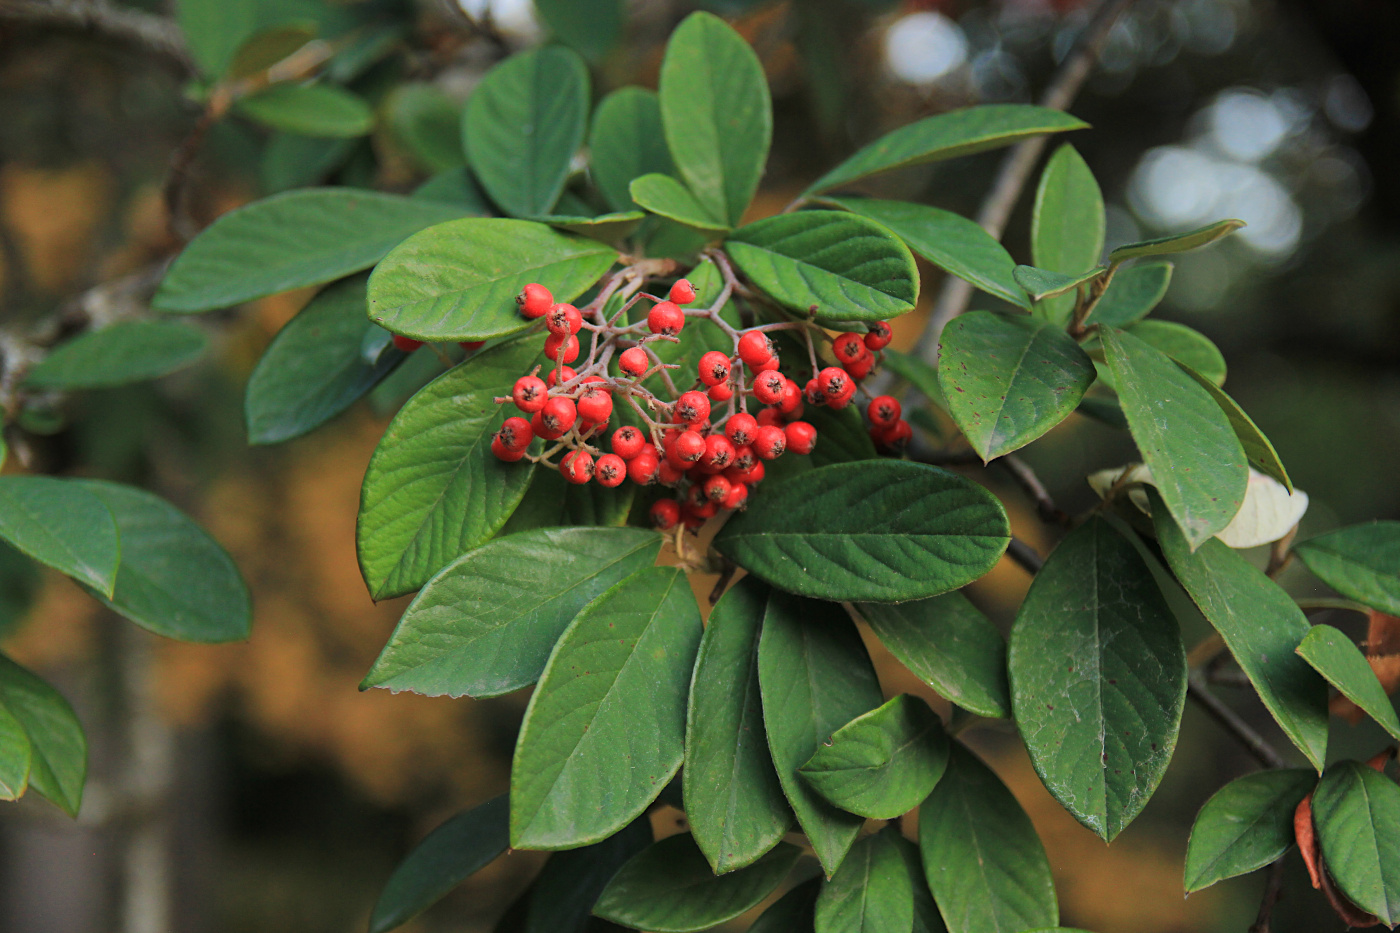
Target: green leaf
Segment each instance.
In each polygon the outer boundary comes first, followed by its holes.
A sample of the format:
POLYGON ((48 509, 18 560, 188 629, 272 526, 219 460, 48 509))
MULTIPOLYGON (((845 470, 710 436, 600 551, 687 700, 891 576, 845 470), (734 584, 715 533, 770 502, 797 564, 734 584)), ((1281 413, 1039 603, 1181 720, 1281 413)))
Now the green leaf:
POLYGON ((1106 270, 1102 268, 1096 268, 1077 274, 1067 274, 1049 271, 1026 265, 1017 265, 1013 272, 1013 277, 1033 302, 1040 302, 1064 294, 1104 274, 1106 270))
POLYGON ((919 678, 955 704, 974 713, 993 718, 1008 717, 1011 707, 1006 672, 1006 645, 1000 633, 990 621, 959 592, 926 599, 893 604, 861 603, 857 608, 887 649, 919 678))
POLYGON ((406 82, 393 90, 384 103, 390 129, 397 140, 408 152, 419 166, 429 172, 441 172, 462 167, 465 163, 460 130, 462 106, 433 84, 422 82, 406 82))
POLYGON ((1015 262, 1000 242, 977 223, 952 212, 925 205, 899 201, 858 198, 828 198, 823 200, 882 224, 898 236, 916 253, 940 268, 989 294, 1021 307, 1030 307, 1026 295, 1013 276, 1015 262))
POLYGON ((1194 379, 1220 406, 1230 423, 1249 462, 1265 474, 1279 481, 1291 494, 1294 490, 1292 482, 1280 458, 1272 444, 1243 409, 1214 382, 1186 365, 1178 362, 1185 372, 1194 379))
POLYGON ((1193 550, 1230 524, 1242 505, 1248 476, 1246 457, 1228 419, 1212 397, 1163 353, 1129 333, 1110 328, 1100 328, 1106 357, 1130 431, 1157 483, 1163 499, 1193 550))
POLYGON ((880 705, 882 697, 876 674, 854 625, 839 606, 774 591, 769 595, 760 638, 758 664, 764 723, 771 755, 783 790, 828 877, 835 873, 858 834, 864 819, 835 808, 799 778, 799 771, 827 737, 852 719, 880 705))
POLYGON ((571 848, 607 837, 641 814, 677 771, 682 761, 688 684, 703 626, 686 576, 671 567, 641 570, 595 600, 571 623, 557 643, 527 709, 512 764, 511 839, 515 848, 571 848))
POLYGON ((220 309, 296 288, 327 283, 374 265, 402 240, 423 228, 461 216, 467 212, 456 206, 386 194, 342 188, 321 188, 291 191, 269 197, 223 215, 191 241, 173 263, 153 300, 153 308, 168 312, 193 313, 220 309))
POLYGON ((374 126, 374 112, 363 99, 337 86, 326 84, 303 85, 290 83, 279 83, 238 100, 233 108, 238 114, 275 130, 312 137, 331 138, 351 138, 366 135, 374 126))
MULTIPOLYGON (((1103 253, 1106 221, 1102 194, 1091 170, 1072 145, 1067 143, 1060 146, 1048 161, 1041 174, 1033 209, 1031 227, 1031 253, 1034 266, 1047 271, 1076 275, 1093 269, 1099 262, 1103 253)), ((1074 305, 1073 298, 1048 299, 1040 310, 1048 320, 1062 327, 1068 322, 1074 305)))
POLYGON ((683 779, 686 816, 696 841, 717 875, 751 864, 778 843, 790 827, 794 817, 785 800, 765 738, 758 663, 759 636, 771 593, 757 578, 746 577, 723 595, 713 608, 699 648, 690 689, 683 779))
POLYGON ((721 219, 731 226, 738 225, 758 186, 768 154, 772 132, 771 104, 766 78, 759 59, 747 42, 722 20, 712 14, 697 12, 685 18, 670 36, 659 77, 659 99, 667 145, 679 173, 709 217, 721 219))
POLYGON ((889 825, 883 831, 865 836, 856 843, 829 883, 823 886, 816 902, 815 933, 912 933, 914 922, 914 903, 911 879, 895 839, 897 828, 889 825))
POLYGON ((0 477, 0 537, 34 560, 51 567, 100 592, 110 596, 115 586, 121 549, 116 521, 104 501, 77 482, 46 477, 13 475, 0 477))
POLYGON ((1340 761, 1327 769, 1314 795, 1313 813, 1326 869, 1346 896, 1359 907, 1380 919, 1383 924, 1393 928, 1400 920, 1400 835, 1395 831, 1400 825, 1400 787, 1381 773, 1355 761, 1340 761))
POLYGON ((1058 325, 1026 315, 1001 316, 985 311, 972 311, 950 321, 943 334, 938 375, 949 412, 984 462, 1014 451, 1044 435, 1073 412, 1096 377, 1092 360, 1058 325))
POLYGON ((948 404, 938 380, 937 370, 919 358, 887 347, 884 352, 884 366, 899 377, 905 380, 922 393, 941 410, 947 411, 948 404))
POLYGON ((464 143, 470 167, 494 202, 508 215, 524 217, 550 214, 563 189, 573 157, 583 142, 589 109, 590 82, 586 65, 574 51, 558 46, 544 46, 507 57, 486 74, 467 102, 462 126, 464 143))
POLYGON ((1140 813, 1164 776, 1176 744, 1186 692, 1187 664, 1177 623, 1150 570, 1132 543, 1101 518, 1092 518, 1071 532, 1055 549, 1034 579, 1013 625, 1009 648, 1009 671, 1015 719, 1034 766, 1048 790, 1084 825, 1110 842, 1140 813))
POLYGON ((119 322, 98 330, 90 331, 58 347, 30 371, 25 381, 27 385, 42 389, 67 390, 106 388, 157 378, 181 369, 197 360, 206 349, 207 341, 202 332, 186 325, 156 320, 119 322))
POLYGON ((17 718, 6 709, 0 705, 0 800, 17 800, 24 794, 28 786, 32 757, 30 741, 24 728, 17 718))
POLYGON ((188 642, 217 643, 247 639, 252 625, 251 598, 246 584, 228 553, 193 520, 161 497, 130 485, 95 480, 81 480, 81 485, 103 501, 115 519, 121 542, 121 562, 114 591, 109 599, 96 591, 89 591, 109 608, 153 633, 188 642))
POLYGON ((815 902, 823 882, 819 876, 794 886, 762 913, 749 929, 748 933, 798 933, 812 930, 814 924, 815 902))
POLYGON ((487 348, 434 380, 410 399, 393 419, 372 456, 364 479, 357 530, 357 549, 362 573, 374 599, 383 599, 417 590, 456 557, 488 541, 508 519, 529 486, 533 465, 502 462, 489 452, 490 439, 506 416, 493 399, 508 394, 516 378, 531 368, 540 353, 537 343, 526 338, 487 348))
POLYGON ((726 240, 725 249, 737 267, 765 293, 800 316, 813 315, 818 322, 860 322, 884 320, 911 310, 918 297, 919 281, 915 262, 904 243, 881 225, 845 211, 810 211, 776 215, 739 228, 726 240))
POLYGON ((602 58, 616 45, 625 24, 626 12, 623 0, 535 0, 535 10, 556 40, 572 48, 592 62, 602 58))
POLYGON ((659 100, 656 92, 628 85, 609 94, 600 102, 595 112, 589 136, 591 178, 613 211, 626 211, 636 208, 629 189, 632 180, 651 173, 671 174, 674 168, 669 151, 666 147, 659 100))
POLYGON ((1192 829, 1185 860, 1185 889, 1188 894, 1210 886, 1219 881, 1257 870, 1275 861, 1294 844, 1294 813, 1301 801, 1316 785, 1317 775, 1308 769, 1277 769, 1250 774, 1233 781, 1215 793, 1200 810, 1192 829))
POLYGON ((588 603, 629 575, 652 564, 660 549, 660 536, 642 529, 581 527, 526 531, 493 540, 459 557, 431 579, 406 610, 362 685, 434 696, 497 696, 536 682, 563 630, 588 603))
POLYGON ((1293 549, 1311 571, 1340 594, 1387 613, 1400 615, 1400 521, 1379 521, 1345 528, 1298 543, 1293 549))
POLYGON ((927 597, 958 588, 984 575, 994 566, 1009 542, 1007 519, 998 501, 981 487, 947 470, 904 461, 865 461, 827 466, 798 475, 764 490, 747 510, 732 517, 715 539, 714 546, 748 570, 773 585, 795 593, 822 599, 893 602, 927 597))
POLYGON ((1202 613, 1217 630, 1281 728, 1319 772, 1324 765, 1327 743, 1327 688, 1325 682, 1294 651, 1311 627, 1293 599, 1267 576, 1219 540, 1209 540, 1193 552, 1183 533, 1163 508, 1156 488, 1146 489, 1159 542, 1170 567, 1202 613))
POLYGON ((1100 325, 1123 328, 1145 317, 1164 297, 1168 289, 1174 266, 1169 261, 1142 263, 1117 271, 1107 287, 1086 318, 1086 325, 1100 325))
POLYGON ((1000 779, 960 743, 953 741, 947 770, 919 811, 919 843, 927 882, 950 933, 1017 933, 1028 928, 1057 924, 1058 906, 1047 857, 1030 819, 1000 779))
POLYGON ((714 875, 704 856, 690 835, 680 834, 663 839, 632 858, 612 879, 599 898, 594 910, 595 915, 629 927, 662 933, 691 933, 721 924, 756 906, 780 885, 802 852, 794 846, 782 844, 749 866, 721 876, 714 875))
POLYGON ((1159 350, 1169 357, 1218 386, 1223 385, 1226 377, 1226 365, 1223 355, 1207 337, 1194 329, 1174 322, 1155 320, 1144 320, 1131 325, 1126 332, 1159 350))
POLYGON ((893 820, 917 806, 935 785, 946 767, 949 744, 940 719, 922 699, 903 693, 878 708, 855 718, 832 734, 798 773, 830 802, 843 809, 868 818, 893 820))
POLYGON ((1012 144, 1032 136, 1086 128, 1087 124, 1061 111, 1034 106, 1015 104, 1001 104, 967 108, 931 116, 893 131, 863 148, 808 187, 803 195, 810 196, 889 170, 967 155, 1012 144))
POLYGON ((559 302, 572 301, 598 280, 617 259, 616 251, 598 242, 555 231, 543 224, 529 221, 488 218, 468 218, 438 225, 411 237, 389 253, 372 274, 369 285, 370 318, 393 332, 428 341, 482 340, 518 332, 532 323, 520 314, 514 300, 528 282, 544 284, 559 302))
MULTIPOLYGON (((28 785, 76 819, 81 803, 87 767, 87 745, 81 724, 68 701, 44 680, 5 656, 0 654, 0 706, 20 724, 27 735, 30 752, 28 785)), ((8 744, 0 738, 0 745, 8 744)))
POLYGON ((1118 247, 1110 253, 1109 261, 1115 264, 1136 257, 1153 256, 1184 252, 1205 246, 1246 225, 1243 221, 1231 219, 1217 222, 1192 231, 1133 243, 1118 247))
POLYGON ((460 813, 441 824, 422 840, 398 866, 384 888, 374 908, 369 925, 370 933, 385 933, 405 923, 436 902, 462 881, 501 855, 508 846, 508 800, 506 795, 501 795, 471 810, 460 813))
POLYGON ((1396 739, 1400 741, 1400 721, 1387 693, 1365 656, 1350 638, 1332 626, 1321 624, 1312 627, 1297 649, 1297 653, 1331 684, 1375 720, 1396 739))
POLYGON ((649 820, 643 816, 608 838, 596 844, 567 851, 553 853, 527 893, 523 921, 517 929, 525 933, 600 933, 594 925, 600 921, 589 919, 597 899, 622 866, 652 843, 653 837, 649 820))
POLYGON ((707 214, 706 209, 679 181, 665 174, 653 173, 632 180, 629 190, 632 200, 639 206, 650 212, 703 231, 726 231, 730 228, 727 222, 715 219, 707 214))

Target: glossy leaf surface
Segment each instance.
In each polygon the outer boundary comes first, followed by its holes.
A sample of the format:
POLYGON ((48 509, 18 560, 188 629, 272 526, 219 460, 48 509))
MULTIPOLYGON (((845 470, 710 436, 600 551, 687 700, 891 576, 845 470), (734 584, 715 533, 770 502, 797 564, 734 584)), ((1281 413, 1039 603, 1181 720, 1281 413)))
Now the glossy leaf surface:
POLYGON ((1400 921, 1400 832, 1400 786, 1380 772, 1355 761, 1341 761, 1327 768, 1312 800, 1313 817, 1327 870, 1343 893, 1355 904, 1392 928, 1400 921))
POLYGON ((99 330, 90 331, 58 347, 29 372, 26 383, 37 388, 61 390, 104 388, 161 377, 190 365, 204 353, 207 343, 204 333, 190 326, 167 321, 140 320, 119 322, 99 330))
POLYGON ((1294 813, 1300 802, 1316 786, 1317 774, 1307 769, 1277 769, 1250 774, 1233 781, 1215 793, 1202 808, 1194 823, 1186 854, 1185 889, 1189 894, 1223 880, 1253 871, 1272 863, 1294 844, 1294 813))
POLYGON ((121 548, 116 521, 104 501, 80 483, 41 476, 12 476, 0 477, 0 537, 31 558, 53 568, 102 593, 110 595, 115 585, 121 548))
POLYGON ((1391 614, 1400 614, 1400 521, 1379 521, 1345 528, 1309 539, 1294 546, 1294 550, 1311 571, 1339 593, 1369 606, 1391 614))
POLYGON ((1297 648, 1298 654, 1333 686, 1375 720, 1396 740, 1400 742, 1400 721, 1390 699, 1372 667, 1355 643, 1344 633, 1329 625, 1319 624, 1313 626, 1297 648))
POLYGON ((883 831, 868 835, 857 842, 829 883, 823 886, 816 902, 815 933, 912 933, 914 922, 914 904, 911 880, 894 838, 898 831, 893 826, 883 831))

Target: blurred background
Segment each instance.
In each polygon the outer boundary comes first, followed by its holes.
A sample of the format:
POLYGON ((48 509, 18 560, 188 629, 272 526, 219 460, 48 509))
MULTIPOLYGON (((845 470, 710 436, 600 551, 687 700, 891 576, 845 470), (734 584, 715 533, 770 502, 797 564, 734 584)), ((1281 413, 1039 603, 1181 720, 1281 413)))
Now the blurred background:
MULTIPOLYGON (((0 930, 75 933, 334 933, 363 930, 382 883, 412 845, 447 816, 502 792, 526 692, 483 702, 356 690, 405 603, 372 604, 357 571, 353 537, 361 476, 390 414, 439 364, 423 353, 365 402, 309 438, 267 449, 246 446, 241 390, 262 349, 309 296, 291 293, 202 320, 218 347, 198 368, 137 388, 84 394, 26 416, 22 438, 37 468, 146 483, 196 516, 231 552, 254 589, 255 633, 246 644, 201 647, 159 640, 113 618, 67 581, 0 560, 2 649, 52 679, 75 704, 93 746, 87 796, 76 824, 36 797, 0 807, 0 930)), ((1250 225, 1213 249, 1180 257, 1161 317, 1192 325, 1218 342, 1230 364, 1229 389, 1270 437, 1311 504, 1301 536, 1369 518, 1400 518, 1400 10, 1393 0, 1135 0, 1117 22, 1073 111, 1095 127, 1072 140, 1097 174, 1109 205, 1108 246, 1235 216, 1250 225)), ((0 1, 0 329, 16 331, 57 319, 90 287, 145 268, 176 250, 161 191, 169 164, 203 109, 163 2, 100 4, 101 18, 158 27, 145 36, 91 18, 82 2, 0 1)), ((756 215, 774 212, 833 161, 883 132, 934 112, 981 102, 1034 101, 1090 17, 1082 0, 720 0, 702 5, 731 18, 765 61, 776 106, 774 146, 756 215)), ((189 169, 188 210, 197 228, 238 204, 291 186, 327 182, 405 191, 445 165, 403 143, 414 120, 431 120, 388 92, 407 78, 458 104, 503 53, 551 38, 528 0, 461 0, 461 6, 403 0, 265 0, 266 17, 313 21, 324 35, 383 21, 383 52, 350 83, 381 115, 372 135, 348 142, 289 138, 231 118, 213 125, 189 169), (296 171, 288 152, 316 152, 314 171, 296 171)), ((1253 920, 1264 879, 1250 875, 1183 899, 1181 865, 1191 820, 1210 792, 1254 766, 1211 722, 1189 707, 1175 763, 1145 814, 1110 847, 1077 824, 1041 789, 1010 727, 990 725, 968 733, 1031 812, 1052 855, 1066 924, 1106 933, 1243 932, 1253 920)), ((1025 452, 1063 509, 1079 511, 1095 502, 1083 476, 1134 459, 1127 434, 1077 416, 1025 452)), ((487 932, 543 861, 523 851, 499 859, 406 930, 487 932)), ((595 92, 634 82, 654 87, 664 39, 695 2, 633 0, 620 45, 596 58, 595 92)), ((997 152, 884 177, 874 191, 974 214, 1001 158, 997 152)), ((1275 931, 1342 930, 1293 863, 1275 931)), ((1027 574, 1006 562, 972 595, 1005 628, 1027 584, 1027 574)), ((1018 535, 1045 552, 1054 541, 1015 488, 977 470, 1012 505, 1018 535)), ((1334 754, 1367 757, 1384 744, 1378 728, 1335 723, 1334 754)), ((920 310, 897 321, 897 348, 917 340, 941 274, 927 266, 920 310)), ((887 692, 927 692, 872 642, 887 692)), ((1004 240, 1019 261, 1028 261, 1028 193, 1004 240)), ((1227 696, 1252 723, 1276 738, 1259 705, 1242 690, 1227 696)), ((1300 596, 1327 593, 1297 566, 1282 581, 1300 596)), ((1361 619, 1333 612, 1325 620, 1356 633, 1361 619)), ((657 830, 674 829, 676 811, 658 812, 657 830)))

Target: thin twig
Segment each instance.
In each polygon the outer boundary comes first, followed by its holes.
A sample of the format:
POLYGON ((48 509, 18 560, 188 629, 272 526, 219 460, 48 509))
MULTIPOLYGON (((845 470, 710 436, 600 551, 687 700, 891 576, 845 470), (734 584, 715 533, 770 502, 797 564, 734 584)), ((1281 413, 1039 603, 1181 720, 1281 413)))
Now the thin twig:
POLYGON ((1228 731, 1266 768, 1282 768, 1287 764, 1280 753, 1210 690, 1202 673, 1193 671, 1188 678, 1188 695, 1202 707, 1221 725, 1228 731))
POLYGON ((100 0, 0 0, 0 21, 22 22, 64 29, 90 32, 151 52, 177 66, 186 74, 193 75, 196 70, 179 26, 172 19, 127 7, 119 7, 100 0))
POLYGON ((1273 910, 1279 900, 1283 890, 1284 868, 1284 859, 1281 857, 1269 865, 1265 890, 1256 919, 1249 929, 1248 933, 1270 933, 1273 910))
POLYGON ((1014 455, 1000 457, 996 462, 1003 467, 1030 498, 1035 502, 1039 516, 1043 521, 1067 527, 1071 520, 1069 515, 1058 508, 1044 485, 1030 466, 1014 455))

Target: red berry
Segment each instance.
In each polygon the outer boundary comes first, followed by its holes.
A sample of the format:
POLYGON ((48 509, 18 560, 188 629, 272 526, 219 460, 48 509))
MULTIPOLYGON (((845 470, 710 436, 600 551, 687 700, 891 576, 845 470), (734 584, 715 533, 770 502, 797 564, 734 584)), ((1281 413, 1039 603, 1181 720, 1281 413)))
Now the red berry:
POLYGON ((729 491, 725 498, 720 504, 721 508, 731 510, 739 507, 745 503, 748 493, 748 488, 744 483, 731 481, 729 491))
POLYGON ((546 325, 551 334, 564 335, 577 334, 581 330, 583 321, 581 313, 575 306, 565 303, 553 305, 546 316, 546 325))
POLYGON ((675 454, 675 459, 685 464, 693 464, 699 461, 706 451, 706 440, 696 430, 686 430, 676 437, 673 447, 675 454))
POLYGON ((459 341, 459 346, 468 353, 473 353, 478 350, 484 345, 485 341, 459 341))
POLYGON ((675 499, 665 498, 659 500, 652 505, 649 514, 654 527, 661 531, 671 530, 680 521, 681 515, 680 505, 675 499))
POLYGON ((525 419, 517 416, 513 416, 506 419, 497 435, 504 446, 513 451, 521 451, 527 448, 533 439, 534 435, 529 422, 525 419))
POLYGON ((861 335, 847 332, 837 337, 833 343, 833 351, 837 359, 843 366, 860 360, 870 355, 870 351, 865 344, 861 335))
POLYGON ((684 470, 674 465, 667 459, 663 459, 658 463, 657 481, 666 485, 675 485, 684 475, 684 470))
POLYGON ((531 319, 542 317, 550 310, 554 303, 552 293, 545 287, 537 283, 526 284, 522 292, 517 296, 516 301, 519 309, 524 316, 531 319))
POLYGON ((650 365, 650 359, 645 350, 640 347, 632 347, 622 352, 618 364, 621 372, 634 378, 641 377, 648 369, 650 365))
POLYGON ((660 467, 660 463, 656 454, 643 451, 627 462, 627 475, 635 483, 642 485, 648 485, 656 481, 660 467))
POLYGON ((704 497, 710 502, 721 503, 728 497, 731 487, 731 482, 721 475, 714 475, 706 479, 702 487, 704 497))
POLYGON ((712 402, 725 402, 733 397, 733 390, 728 383, 722 383, 710 387, 707 394, 712 402))
POLYGON ((545 430, 542 432, 536 429, 535 433, 547 439, 556 439, 571 429, 577 421, 577 410, 574 401, 561 397, 555 397, 548 400, 537 416, 545 430))
POLYGON ((578 338, 572 335, 564 335, 552 334, 545 339, 544 353, 549 360, 570 363, 577 359, 580 349, 578 338))
POLYGON ((723 383, 729 378, 731 371, 731 363, 729 357, 719 351, 708 351, 700 358, 697 369, 700 381, 708 386, 713 386, 723 383))
POLYGON ((512 391, 512 398, 517 408, 526 413, 534 413, 543 408, 547 398, 547 388, 544 381, 535 376, 523 376, 517 380, 512 391))
POLYGON ((568 383, 577 378, 577 372, 569 366, 560 366, 548 371, 546 383, 549 388, 568 383))
POLYGON ((696 300, 696 293, 692 283, 685 279, 681 279, 672 285, 668 296, 670 301, 678 305, 687 305, 696 300))
POLYGON ((610 488, 620 485, 628 476, 628 469, 626 461, 616 454, 605 454, 597 459, 594 470, 594 477, 600 485, 610 488))
POLYGON ((873 355, 869 355, 851 363, 845 364, 845 369, 852 379, 857 381, 862 380, 867 377, 874 367, 876 361, 873 355))
POLYGON ((772 405, 781 401, 787 380, 778 370, 768 370, 758 373, 753 382, 753 392, 756 399, 766 405, 772 405))
POLYGON ((673 409, 673 418, 678 421, 692 425, 700 424, 709 418, 711 410, 710 401, 706 395, 697 391, 687 391, 678 398, 673 409))
POLYGON ((591 454, 583 450, 573 450, 564 456, 560 464, 560 472, 570 483, 579 484, 585 484, 593 477, 595 470, 595 465, 591 454))
POLYGON ((734 459, 735 453, 735 448, 728 438, 719 434, 712 434, 705 438, 705 450, 700 461, 706 472, 718 472, 730 466, 734 459))
POLYGON ((893 450, 902 449, 912 437, 912 430, 908 422, 901 419, 891 426, 872 429, 873 436, 878 446, 884 449, 893 450), (879 434, 873 434, 876 430, 879 434))
POLYGON ((673 336, 680 332, 684 326, 685 320, 684 312, 674 303, 670 301, 663 301, 653 306, 648 314, 647 321, 648 327, 651 333, 673 336))
POLYGON ((601 388, 591 387, 584 391, 578 400, 577 407, 578 414, 589 422, 602 423, 607 421, 613 411, 613 402, 609 393, 601 388))
POLYGON ((818 388, 828 401, 841 395, 852 382, 849 376, 843 369, 836 367, 826 367, 818 373, 816 379, 818 388))
POLYGON ((518 450, 513 450, 505 445, 499 435, 492 439, 490 447, 493 454, 503 461, 510 462, 514 462, 520 460, 524 455, 525 451, 523 448, 518 450))
POLYGON ((645 436, 637 427, 625 426, 616 430, 612 435, 611 444, 613 452, 625 460, 630 460, 637 456, 646 446, 645 436))
POLYGON ((772 460, 781 456, 786 451, 786 435, 782 428, 771 425, 766 425, 759 428, 753 446, 754 452, 763 460, 772 460))
POLYGON ((402 352, 411 353, 424 345, 422 341, 396 334, 393 337, 393 343, 396 348, 402 352))
POLYGON ((785 417, 800 417, 803 404, 802 392, 794 381, 786 379, 782 396, 777 405, 778 409, 785 417))
POLYGON ((787 449, 798 454, 809 454, 814 448, 817 437, 817 431, 810 423, 803 421, 795 421, 786 425, 784 429, 787 449))
POLYGON ((738 356, 746 364, 755 370, 774 356, 773 348, 770 340, 764 333, 757 331, 749 331, 740 338, 738 345, 738 356))
POLYGON ((783 425, 783 418, 781 412, 776 409, 770 408, 765 408, 759 412, 756 419, 759 426, 775 426, 781 428, 783 425))
POLYGON ((878 321, 869 325, 870 330, 864 337, 863 341, 868 349, 872 351, 878 351, 884 349, 892 340, 892 329, 889 323, 885 321, 878 321))
POLYGON ((754 417, 746 413, 740 412, 731 416, 725 425, 725 434, 736 447, 746 446, 752 443, 756 435, 759 425, 754 417))
POLYGON ((902 413, 902 407, 899 401, 888 395, 882 395, 872 399, 867 408, 867 416, 873 424, 882 427, 890 427, 900 420, 902 413))

